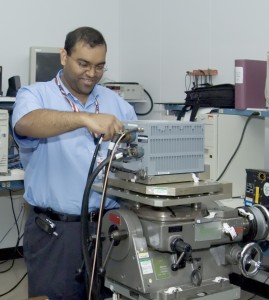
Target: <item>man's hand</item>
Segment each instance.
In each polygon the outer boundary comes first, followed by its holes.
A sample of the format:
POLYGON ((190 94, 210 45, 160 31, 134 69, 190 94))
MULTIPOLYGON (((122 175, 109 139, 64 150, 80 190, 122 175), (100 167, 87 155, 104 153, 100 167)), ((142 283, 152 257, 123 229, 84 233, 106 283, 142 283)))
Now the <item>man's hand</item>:
POLYGON ((104 141, 111 140, 115 134, 121 131, 123 127, 123 125, 114 115, 108 114, 89 114, 88 118, 86 118, 86 123, 85 127, 87 127, 90 132, 97 135, 104 134, 104 138, 103 139, 104 141))

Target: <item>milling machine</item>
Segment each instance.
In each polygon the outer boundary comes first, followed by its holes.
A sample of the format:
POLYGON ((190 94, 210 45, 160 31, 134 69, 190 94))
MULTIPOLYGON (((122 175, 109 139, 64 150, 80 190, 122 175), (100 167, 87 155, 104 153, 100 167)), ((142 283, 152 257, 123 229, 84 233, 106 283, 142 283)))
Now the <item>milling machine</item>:
MULTIPOLYGON (((209 180, 209 171, 203 162, 203 126, 194 122, 147 121, 137 121, 134 126, 139 126, 141 132, 136 134, 134 140, 118 149, 125 154, 120 162, 113 163, 109 177, 107 195, 121 198, 121 208, 109 211, 103 216, 102 228, 105 238, 103 245, 103 267, 105 271, 105 283, 114 293, 113 299, 154 300, 195 299, 240 299, 240 288, 230 283, 229 274, 235 270, 247 277, 253 277, 258 273, 262 265, 263 254, 258 242, 267 240, 269 227, 269 215, 267 210, 262 204, 248 207, 228 208, 223 203, 232 196, 232 183, 222 183, 209 180)), ((102 192, 102 184, 94 184, 94 190, 102 192)))

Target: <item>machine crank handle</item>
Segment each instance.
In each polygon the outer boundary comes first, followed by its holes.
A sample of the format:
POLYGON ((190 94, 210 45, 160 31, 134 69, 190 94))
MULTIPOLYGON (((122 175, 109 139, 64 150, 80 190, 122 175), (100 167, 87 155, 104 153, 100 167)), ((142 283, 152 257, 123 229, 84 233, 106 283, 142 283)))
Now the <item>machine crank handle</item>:
POLYGON ((107 252, 102 265, 102 270, 100 270, 102 274, 103 273, 104 273, 105 268, 108 261, 108 259, 115 243, 115 240, 111 240, 108 251, 107 252))
POLYGON ((103 262, 102 268, 101 268, 100 272, 103 273, 105 272, 105 268, 108 261, 109 257, 114 245, 119 244, 119 242, 127 238, 128 236, 128 232, 125 230, 113 230, 110 235, 110 239, 111 239, 109 247, 103 262))
POLYGON ((173 263, 171 266, 172 271, 177 271, 179 268, 179 266, 182 260, 185 255, 185 252, 182 252, 176 262, 177 263, 173 263))
MULTIPOLYGON (((83 260, 80 267, 76 270, 76 274, 75 279, 79 281, 84 280, 83 276, 85 269, 85 261, 83 258, 83 260)), ((91 234, 88 239, 88 252, 90 253, 93 246, 96 240, 96 236, 95 234, 91 234)), ((102 243, 105 239, 105 237, 103 233, 101 235, 101 241, 102 243)))
POLYGON ((188 243, 186 243, 180 238, 175 238, 171 243, 170 247, 172 251, 178 253, 176 254, 180 254, 175 264, 174 262, 171 266, 172 271, 176 271, 180 268, 184 267, 186 265, 180 263, 182 262, 184 257, 191 258, 192 248, 188 243))

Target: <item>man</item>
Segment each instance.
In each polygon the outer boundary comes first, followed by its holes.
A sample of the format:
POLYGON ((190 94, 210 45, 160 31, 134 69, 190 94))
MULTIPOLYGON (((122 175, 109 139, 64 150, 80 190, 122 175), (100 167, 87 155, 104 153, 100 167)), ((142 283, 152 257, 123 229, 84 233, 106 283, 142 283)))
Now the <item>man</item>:
MULTIPOLYGON (((75 279, 76 270, 81 267, 82 261, 80 230, 80 221, 81 205, 89 169, 95 148, 95 135, 104 134, 104 141, 109 141, 114 135, 122 129, 122 120, 137 119, 132 107, 115 93, 104 87, 98 85, 105 69, 107 46, 102 34, 98 31, 89 27, 81 27, 67 34, 64 48, 60 53, 62 68, 54 79, 48 82, 38 83, 21 88, 18 92, 12 118, 15 138, 20 148, 20 156, 25 172, 25 200, 33 207, 25 226, 24 237, 24 256, 27 264, 29 288, 29 297, 44 295, 48 296, 51 300, 62 299, 66 300, 87 299, 87 294, 83 282, 75 279), (49 234, 42 221, 44 216, 49 218, 56 225, 54 234, 49 234)), ((101 196, 92 190, 89 201, 89 211, 98 211, 101 196)), ((105 208, 110 209, 118 207, 118 203, 113 199, 107 198, 105 208)), ((102 143, 99 153, 99 159, 105 158, 108 142, 102 143)))

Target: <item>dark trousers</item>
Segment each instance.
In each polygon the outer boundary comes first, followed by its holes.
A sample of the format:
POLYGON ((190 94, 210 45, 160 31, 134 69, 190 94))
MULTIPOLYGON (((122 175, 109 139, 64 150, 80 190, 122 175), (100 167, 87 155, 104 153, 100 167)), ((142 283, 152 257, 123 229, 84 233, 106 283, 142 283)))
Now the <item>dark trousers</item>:
MULTIPOLYGON (((35 220, 36 214, 32 211, 25 225, 24 238, 24 255, 27 267, 28 275, 28 289, 29 297, 33 297, 45 295, 51 300, 81 300, 88 299, 88 295, 86 290, 84 278, 76 279, 76 272, 81 267, 83 260, 81 245, 81 226, 80 222, 69 222, 53 221, 56 225, 56 231, 59 236, 51 235, 43 231, 36 225, 35 220)), ((90 230, 95 231, 96 223, 90 223, 90 230)))

